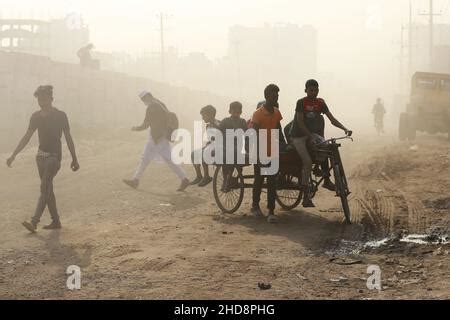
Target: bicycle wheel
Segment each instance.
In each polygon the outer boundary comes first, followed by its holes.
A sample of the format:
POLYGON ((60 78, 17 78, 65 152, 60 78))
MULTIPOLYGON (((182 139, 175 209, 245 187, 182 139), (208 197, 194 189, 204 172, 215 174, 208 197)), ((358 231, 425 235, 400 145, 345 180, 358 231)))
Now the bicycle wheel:
POLYGON ((351 224, 351 219, 350 210, 347 197, 347 193, 343 179, 339 166, 336 163, 333 168, 335 180, 336 190, 337 194, 340 198, 341 199, 342 207, 344 212, 345 220, 347 224, 351 224))
POLYGON ((303 193, 300 189, 299 179, 293 175, 287 174, 280 174, 278 177, 276 193, 276 202, 285 210, 291 210, 297 207, 301 203, 303 193))
POLYGON ((214 174, 213 181, 213 190, 214 196, 216 203, 223 213, 231 214, 237 211, 242 203, 244 195, 244 180, 241 173, 234 167, 227 185, 224 189, 224 180, 223 171, 221 166, 217 166, 214 174))

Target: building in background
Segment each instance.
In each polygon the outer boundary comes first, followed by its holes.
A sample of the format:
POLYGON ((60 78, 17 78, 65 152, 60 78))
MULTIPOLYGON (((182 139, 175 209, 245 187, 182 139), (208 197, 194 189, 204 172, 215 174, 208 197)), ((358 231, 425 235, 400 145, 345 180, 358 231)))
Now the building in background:
POLYGON ((318 49, 317 32, 313 26, 299 26, 295 24, 288 24, 271 26, 267 24, 262 27, 253 27, 235 26, 229 29, 229 37, 228 60, 235 66, 229 71, 234 73, 234 81, 236 85, 236 94, 240 96, 250 96, 256 98, 261 97, 261 88, 269 83, 274 82, 278 84, 288 96, 296 95, 306 79, 317 76, 317 53, 318 49))
POLYGON ((55 61, 70 62, 77 63, 79 58, 75 55, 79 48, 89 43, 89 28, 83 22, 81 18, 73 14, 69 14, 63 19, 54 19, 47 21, 32 19, 0 19, 0 50, 12 52, 19 52, 33 54, 48 57, 55 61))
MULTIPOLYGON (((214 92, 241 100, 261 101, 263 89, 268 83, 277 83, 282 91, 282 99, 286 99, 290 103, 296 100, 303 87, 304 81, 317 75, 317 30, 311 26, 300 26, 293 24, 280 24, 272 26, 267 24, 259 27, 234 26, 229 29, 228 49, 221 58, 212 61, 202 52, 191 52, 180 54, 175 47, 164 48, 164 52, 152 52, 133 57, 125 52, 108 53, 97 51, 92 51, 92 57, 100 62, 100 69, 126 73, 181 87, 214 92)), ((19 52, 48 57, 55 61, 78 64, 77 51, 90 42, 88 27, 78 15, 70 14, 62 19, 52 19, 48 21, 29 19, 0 19, 0 51, 19 52)))
POLYGON ((228 49, 224 56, 215 60, 210 60, 203 52, 192 52, 185 54, 180 54, 177 49, 170 47, 164 52, 164 67, 162 68, 161 52, 147 53, 132 61, 128 68, 130 73, 179 86, 184 86, 199 90, 206 90, 241 99, 261 100, 263 89, 268 83, 277 83, 283 91, 283 98, 290 97, 289 101, 294 101, 302 90, 305 79, 317 76, 317 31, 311 26, 300 26, 293 24, 271 26, 267 24, 261 27, 253 27, 235 26, 229 29, 229 38, 228 49))

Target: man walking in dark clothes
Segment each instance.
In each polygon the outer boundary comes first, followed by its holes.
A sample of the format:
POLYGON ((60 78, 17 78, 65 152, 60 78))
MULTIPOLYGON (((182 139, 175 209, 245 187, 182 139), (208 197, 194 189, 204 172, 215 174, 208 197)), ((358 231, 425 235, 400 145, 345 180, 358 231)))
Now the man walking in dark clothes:
POLYGON ((31 117, 28 129, 24 136, 11 156, 7 161, 7 165, 10 167, 18 154, 23 150, 30 140, 35 131, 38 130, 39 142, 39 147, 36 159, 39 175, 41 180, 40 195, 35 212, 30 222, 26 221, 22 225, 31 232, 36 232, 37 226, 47 205, 52 219, 52 223, 44 227, 44 229, 60 229, 61 225, 59 216, 56 205, 56 201, 53 189, 53 180, 59 170, 62 156, 61 139, 63 132, 72 157, 71 170, 78 171, 79 167, 74 144, 70 132, 69 122, 65 113, 53 107, 53 87, 48 85, 38 87, 34 94, 37 100, 41 110, 34 113, 31 117))

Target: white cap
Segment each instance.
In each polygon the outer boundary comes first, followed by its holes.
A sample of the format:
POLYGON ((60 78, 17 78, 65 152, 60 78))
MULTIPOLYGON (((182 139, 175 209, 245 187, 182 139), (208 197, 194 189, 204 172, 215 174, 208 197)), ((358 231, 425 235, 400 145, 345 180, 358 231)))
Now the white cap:
POLYGON ((141 99, 147 95, 150 94, 151 96, 150 92, 143 90, 145 91, 143 91, 139 94, 139 98, 141 99))

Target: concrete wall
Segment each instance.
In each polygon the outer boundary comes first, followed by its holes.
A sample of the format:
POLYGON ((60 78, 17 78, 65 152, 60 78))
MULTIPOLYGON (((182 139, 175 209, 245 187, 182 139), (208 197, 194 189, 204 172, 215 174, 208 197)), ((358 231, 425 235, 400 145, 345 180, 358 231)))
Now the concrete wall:
MULTIPOLYGON (((54 105, 68 114, 72 127, 76 129, 117 128, 123 127, 127 128, 140 123, 143 119, 145 108, 137 96, 140 91, 147 89, 166 104, 170 109, 178 114, 181 126, 191 129, 193 120, 200 118, 199 109, 207 104, 211 104, 224 110, 232 100, 211 94, 207 92, 195 91, 184 88, 170 86, 143 78, 131 77, 122 73, 82 69, 79 65, 56 62, 44 57, 27 54, 0 52, 0 136, 0 152, 16 144, 28 125, 28 121, 32 113, 39 109, 33 93, 37 86, 44 84, 50 84, 54 86, 54 105)), ((222 111, 221 116, 226 116, 222 111)))

